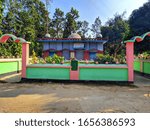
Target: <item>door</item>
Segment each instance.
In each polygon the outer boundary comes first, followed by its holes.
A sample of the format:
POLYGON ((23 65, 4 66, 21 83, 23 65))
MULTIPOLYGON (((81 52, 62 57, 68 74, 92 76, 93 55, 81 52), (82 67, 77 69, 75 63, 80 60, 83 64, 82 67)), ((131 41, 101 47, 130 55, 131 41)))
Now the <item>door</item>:
POLYGON ((70 54, 69 50, 65 50, 63 51, 63 55, 65 59, 65 60, 69 60, 70 58, 70 54))
POLYGON ((94 60, 96 57, 96 52, 90 52, 90 60, 94 60))
POLYGON ((78 60, 83 60, 84 58, 84 51, 82 50, 76 50, 76 57, 74 57, 78 60))

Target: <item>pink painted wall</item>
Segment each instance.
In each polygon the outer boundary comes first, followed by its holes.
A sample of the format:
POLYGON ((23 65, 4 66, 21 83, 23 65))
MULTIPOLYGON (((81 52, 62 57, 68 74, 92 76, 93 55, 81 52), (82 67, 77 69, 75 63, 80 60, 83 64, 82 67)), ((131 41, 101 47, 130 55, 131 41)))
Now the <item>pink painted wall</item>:
POLYGON ((23 43, 22 46, 22 78, 26 78, 26 67, 29 61, 29 44, 27 43, 23 43))
POLYGON ((134 68, 133 70, 134 62, 134 43, 132 42, 127 42, 126 45, 126 57, 128 68, 128 80, 129 82, 133 82, 134 80, 134 68))

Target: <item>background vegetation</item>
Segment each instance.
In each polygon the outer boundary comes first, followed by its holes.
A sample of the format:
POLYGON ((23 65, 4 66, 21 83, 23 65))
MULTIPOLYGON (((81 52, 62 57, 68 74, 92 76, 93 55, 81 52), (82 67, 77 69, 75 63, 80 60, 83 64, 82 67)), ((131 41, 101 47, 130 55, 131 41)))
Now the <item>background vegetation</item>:
MULTIPOLYGON (((123 54, 125 53, 124 44, 118 44, 122 41, 129 39, 133 36, 137 35, 141 35, 146 32, 150 31, 150 0, 138 9, 133 11, 129 18, 130 19, 125 19, 125 11, 121 14, 115 14, 114 17, 109 19, 102 27, 100 17, 95 18, 95 21, 90 27, 88 21, 84 20, 85 21, 79 21, 80 13, 79 11, 72 7, 69 12, 65 14, 62 9, 56 8, 55 13, 50 15, 47 20, 48 11, 44 3, 40 0, 0 0, 0 35, 7 33, 16 35, 17 37, 21 37, 26 39, 26 40, 31 42, 30 49, 30 53, 34 49, 38 56, 42 56, 42 44, 37 42, 38 38, 44 37, 46 33, 46 22, 48 19, 48 33, 53 37, 64 38, 68 37, 71 33, 76 32, 80 34, 82 38, 89 37, 89 38, 93 36, 98 38, 102 33, 103 38, 107 38, 109 40, 105 47, 105 53, 112 55, 123 54), (93 32, 89 34, 89 30, 93 32)), ((147 37, 143 42, 139 44, 135 44, 135 53, 141 53, 150 50, 150 46, 148 42, 150 42, 150 38, 147 37)), ((15 55, 19 55, 13 53, 9 54, 9 50, 10 52, 12 51, 7 48, 8 54, 5 51, 7 47, 0 45, 0 49, 4 51, 3 54, 1 51, 0 55, 15 55)))

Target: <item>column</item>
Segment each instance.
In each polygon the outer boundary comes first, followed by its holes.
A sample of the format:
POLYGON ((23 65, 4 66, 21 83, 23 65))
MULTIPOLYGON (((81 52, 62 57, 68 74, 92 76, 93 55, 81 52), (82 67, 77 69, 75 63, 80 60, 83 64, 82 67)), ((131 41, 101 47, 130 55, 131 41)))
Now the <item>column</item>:
POLYGON ((134 43, 132 42, 127 42, 126 45, 126 59, 128 67, 128 81, 130 82, 134 82, 134 68, 133 70, 134 62, 134 43))
POLYGON ((29 59, 29 43, 22 43, 22 78, 26 78, 26 66, 28 65, 29 59))

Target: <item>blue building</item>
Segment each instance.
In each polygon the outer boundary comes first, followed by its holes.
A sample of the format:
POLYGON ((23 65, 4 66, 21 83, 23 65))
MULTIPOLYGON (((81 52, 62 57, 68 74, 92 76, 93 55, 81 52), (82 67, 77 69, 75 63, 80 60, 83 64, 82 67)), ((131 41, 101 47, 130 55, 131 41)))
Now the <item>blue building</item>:
POLYGON ((73 33, 67 38, 43 38, 39 39, 39 42, 43 43, 43 53, 44 57, 50 56, 54 56, 52 55, 56 54, 60 56, 64 56, 65 59, 68 60, 71 58, 75 58, 79 60, 91 60, 95 58, 97 53, 102 54, 103 52, 103 46, 107 41, 100 38, 93 38, 95 39, 88 38, 82 39, 79 34, 73 33))

